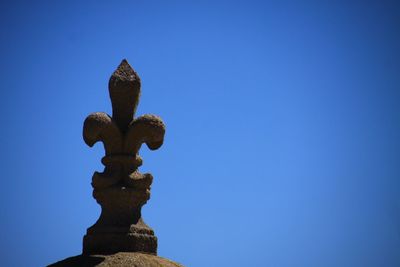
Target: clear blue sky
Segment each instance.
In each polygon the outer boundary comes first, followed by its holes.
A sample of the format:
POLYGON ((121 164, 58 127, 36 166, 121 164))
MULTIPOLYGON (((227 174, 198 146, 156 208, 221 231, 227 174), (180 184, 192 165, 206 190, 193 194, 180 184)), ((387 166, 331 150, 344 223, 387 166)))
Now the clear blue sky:
POLYGON ((82 124, 87 114, 97 111, 111 112, 107 88, 108 78, 123 58, 127 58, 142 78, 142 97, 137 114, 152 113, 160 115, 167 125, 165 145, 158 151, 140 150, 145 163, 140 169, 154 174, 152 198, 143 209, 144 220, 155 230, 159 240, 159 254, 189 266, 356 267, 400 267, 400 6, 397 2, 377 1, 119 1, 2 1, 0 5, 1 131, 0 248, 0 266, 41 266, 81 253, 83 233, 97 220, 100 209, 91 195, 91 176, 94 171, 101 170, 102 144, 89 149, 82 140, 82 124))

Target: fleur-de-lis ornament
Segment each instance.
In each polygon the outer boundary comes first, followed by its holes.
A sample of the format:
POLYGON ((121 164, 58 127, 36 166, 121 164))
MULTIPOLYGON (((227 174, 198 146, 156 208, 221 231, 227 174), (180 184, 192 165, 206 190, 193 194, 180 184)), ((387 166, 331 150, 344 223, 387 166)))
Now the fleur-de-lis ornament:
POLYGON ((95 172, 92 178, 93 196, 100 205, 102 209, 100 217, 96 223, 88 229, 83 241, 83 254, 107 254, 122 251, 138 251, 157 254, 157 240, 152 229, 143 222, 141 215, 141 209, 150 197, 150 188, 153 178, 150 173, 142 174, 138 171, 138 167, 142 165, 142 160, 138 153, 143 142, 152 150, 158 149, 163 143, 165 131, 165 126, 161 119, 154 115, 143 115, 135 119, 134 115, 140 98, 141 82, 139 76, 124 59, 109 79, 109 92, 112 104, 112 116, 102 112, 93 113, 86 118, 83 129, 83 138, 87 145, 92 146, 99 141, 103 142, 105 150, 105 156, 101 159, 105 167, 103 172, 95 172))

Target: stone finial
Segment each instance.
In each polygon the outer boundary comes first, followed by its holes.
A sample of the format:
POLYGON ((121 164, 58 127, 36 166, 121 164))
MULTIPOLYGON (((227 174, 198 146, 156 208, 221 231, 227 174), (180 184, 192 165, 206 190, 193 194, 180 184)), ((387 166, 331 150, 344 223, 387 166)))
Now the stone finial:
POLYGON ((165 126, 161 119, 154 115, 145 115, 134 118, 140 95, 141 84, 139 76, 124 59, 109 79, 109 92, 112 104, 112 117, 102 112, 91 113, 86 119, 83 128, 83 138, 87 145, 91 147, 98 141, 104 142, 105 156, 101 159, 105 167, 103 172, 95 172, 92 178, 93 196, 100 205, 102 209, 100 217, 96 223, 88 229, 83 241, 83 254, 107 254, 124 251, 129 252, 143 252, 157 254, 157 239, 152 229, 145 224, 141 216, 141 209, 150 197, 150 188, 153 178, 149 173, 141 174, 137 168, 142 165, 142 160, 138 153, 143 142, 152 150, 158 149, 163 143, 165 126))

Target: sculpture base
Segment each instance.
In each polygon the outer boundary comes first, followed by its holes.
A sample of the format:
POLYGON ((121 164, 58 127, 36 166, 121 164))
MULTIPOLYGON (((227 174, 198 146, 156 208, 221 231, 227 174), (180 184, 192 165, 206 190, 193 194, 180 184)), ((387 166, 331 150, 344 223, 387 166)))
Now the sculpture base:
POLYGON ((118 252, 142 252, 157 255, 157 238, 154 234, 154 232, 143 220, 141 216, 141 207, 146 202, 149 197, 149 189, 142 189, 126 187, 117 185, 103 189, 94 189, 93 194, 97 202, 101 205, 102 209, 100 216, 96 223, 87 229, 87 233, 83 239, 83 254, 89 255, 92 254, 110 254, 118 252))
POLYGON ((89 267, 87 266, 108 267, 112 266, 115 267, 129 266, 142 267, 157 267, 161 266, 166 267, 183 267, 183 266, 167 259, 152 255, 140 253, 125 252, 121 252, 111 255, 82 255, 71 257, 47 266, 50 267, 89 267))
POLYGON ((157 253, 157 237, 151 235, 130 233, 126 234, 111 234, 101 233, 99 234, 88 234, 84 236, 83 241, 83 254, 110 254, 118 252, 143 252, 156 255, 157 253))

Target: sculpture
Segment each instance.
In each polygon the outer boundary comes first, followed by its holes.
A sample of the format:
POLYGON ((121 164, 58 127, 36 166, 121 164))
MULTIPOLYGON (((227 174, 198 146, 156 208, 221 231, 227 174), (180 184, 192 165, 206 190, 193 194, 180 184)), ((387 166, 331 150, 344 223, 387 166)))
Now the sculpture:
POLYGON ((152 229, 145 224, 141 216, 141 208, 150 199, 150 188, 153 178, 150 173, 142 174, 138 171, 138 167, 142 165, 142 160, 138 153, 141 146, 144 142, 152 151, 158 149, 163 143, 165 131, 165 126, 161 119, 154 115, 144 115, 134 119, 134 115, 139 101, 141 85, 140 78, 127 62, 123 60, 109 80, 109 92, 112 104, 112 117, 102 112, 93 113, 86 118, 83 129, 83 140, 91 147, 98 141, 104 142, 105 156, 101 159, 105 167, 103 172, 95 172, 92 178, 93 196, 101 207, 101 215, 95 224, 88 229, 83 241, 83 254, 109 254, 122 251, 129 252, 144 252, 157 255, 157 239, 152 229))

